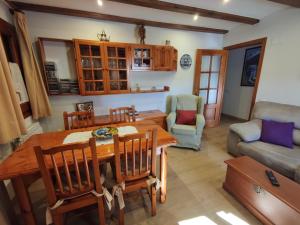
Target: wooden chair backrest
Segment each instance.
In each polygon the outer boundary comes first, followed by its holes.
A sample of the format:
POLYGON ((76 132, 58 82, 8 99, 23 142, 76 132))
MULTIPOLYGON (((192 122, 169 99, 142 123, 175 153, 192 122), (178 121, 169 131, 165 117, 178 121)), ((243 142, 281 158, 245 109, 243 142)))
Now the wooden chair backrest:
POLYGON ((135 114, 135 106, 130 106, 132 107, 127 107, 111 108, 110 111, 110 123, 119 123, 130 122, 134 122, 136 121, 135 114))
POLYGON ((59 146, 47 149, 43 149, 39 146, 34 147, 37 160, 47 192, 48 201, 50 206, 56 203, 60 199, 78 196, 96 189, 97 193, 102 193, 102 188, 100 178, 100 174, 99 163, 97 158, 95 138, 91 138, 87 143, 78 143, 59 146), (88 160, 92 158, 92 167, 88 160))
POLYGON ((94 112, 92 111, 84 111, 80 112, 73 112, 69 113, 65 112, 63 113, 65 130, 76 129, 94 126, 95 124, 95 119, 94 112))
POLYGON ((115 155, 116 177, 118 183, 124 181, 132 181, 144 178, 150 176, 148 175, 156 176, 156 160, 157 138, 157 129, 153 129, 148 131, 144 133, 140 133, 128 135, 121 137, 114 135, 114 149, 115 155), (123 151, 123 154, 120 152, 123 151))

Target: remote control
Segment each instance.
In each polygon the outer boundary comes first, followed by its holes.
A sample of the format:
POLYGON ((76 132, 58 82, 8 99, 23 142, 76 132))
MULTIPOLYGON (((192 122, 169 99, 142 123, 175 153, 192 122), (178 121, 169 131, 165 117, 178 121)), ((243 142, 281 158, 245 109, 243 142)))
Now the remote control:
POLYGON ((275 186, 279 187, 280 185, 276 178, 271 170, 266 170, 266 172, 265 170, 266 174, 268 177, 273 186, 275 186))

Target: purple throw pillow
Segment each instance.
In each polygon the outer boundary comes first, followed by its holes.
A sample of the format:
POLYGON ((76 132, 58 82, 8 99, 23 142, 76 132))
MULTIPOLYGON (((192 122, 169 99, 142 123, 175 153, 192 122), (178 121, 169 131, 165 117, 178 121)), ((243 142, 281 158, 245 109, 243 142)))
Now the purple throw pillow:
POLYGON ((293 148, 293 135, 294 123, 292 122, 280 122, 264 120, 262 122, 262 126, 261 141, 264 142, 282 146, 290 148, 293 148))

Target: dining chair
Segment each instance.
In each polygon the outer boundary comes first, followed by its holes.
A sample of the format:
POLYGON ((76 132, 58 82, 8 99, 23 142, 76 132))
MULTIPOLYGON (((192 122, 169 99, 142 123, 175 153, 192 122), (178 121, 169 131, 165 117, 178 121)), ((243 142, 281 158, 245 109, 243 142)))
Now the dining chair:
POLYGON ((135 106, 132 105, 131 107, 127 107, 111 108, 110 111, 110 123, 121 123, 130 122, 134 122, 136 121, 135 114, 135 106))
POLYGON ((95 124, 95 119, 94 112, 92 111, 84 111, 80 112, 70 112, 72 113, 64 112, 63 114, 64 120, 64 124, 65 130, 76 129, 94 126, 95 124))
POLYGON ((95 138, 91 138, 88 142, 64 145, 54 147, 47 149, 43 149, 39 146, 34 147, 37 160, 46 189, 50 213, 50 217, 53 221, 55 225, 64 225, 64 214, 71 211, 93 205, 98 205, 99 225, 105 225, 104 201, 102 185, 100 179, 100 172, 96 149, 96 143, 95 138), (90 164, 88 158, 92 160, 90 164))
MULTIPOLYGON (((152 216, 156 216, 156 186, 154 182, 149 183, 150 180, 156 179, 156 159, 157 137, 157 129, 153 129, 143 133, 132 134, 121 137, 114 134, 115 169, 116 177, 117 184, 124 184, 120 186, 125 187, 122 193, 128 193, 138 191, 142 189, 148 189, 148 193, 151 201, 151 212, 152 216)), ((124 224, 124 208, 121 210, 119 206, 119 224, 122 225, 124 224)))

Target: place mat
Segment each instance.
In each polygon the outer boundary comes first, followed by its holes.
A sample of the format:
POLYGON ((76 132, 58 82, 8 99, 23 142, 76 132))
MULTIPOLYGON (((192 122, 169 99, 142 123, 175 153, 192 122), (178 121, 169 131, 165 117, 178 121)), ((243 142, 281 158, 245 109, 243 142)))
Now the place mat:
MULTIPOLYGON (((67 136, 66 137, 63 142, 63 144, 68 144, 78 142, 85 142, 89 140, 92 136, 92 129, 91 131, 77 132, 72 133, 67 136)), ((125 126, 121 127, 118 127, 118 135, 120 136, 124 136, 130 134, 138 133, 137 129, 135 127, 131 126, 125 126)), ((97 140, 96 143, 97 146, 102 145, 109 144, 113 144, 113 139, 109 139, 105 140, 97 140)))

